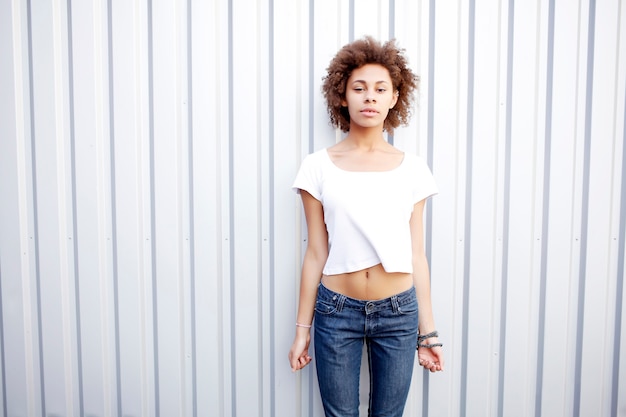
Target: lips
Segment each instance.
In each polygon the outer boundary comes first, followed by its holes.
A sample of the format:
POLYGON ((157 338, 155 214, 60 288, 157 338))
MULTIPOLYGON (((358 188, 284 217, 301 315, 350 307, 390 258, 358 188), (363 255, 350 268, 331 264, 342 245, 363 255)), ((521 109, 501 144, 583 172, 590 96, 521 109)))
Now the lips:
POLYGON ((374 115, 378 114, 378 111, 376 109, 369 107, 368 107, 360 110, 361 113, 367 115, 374 115))

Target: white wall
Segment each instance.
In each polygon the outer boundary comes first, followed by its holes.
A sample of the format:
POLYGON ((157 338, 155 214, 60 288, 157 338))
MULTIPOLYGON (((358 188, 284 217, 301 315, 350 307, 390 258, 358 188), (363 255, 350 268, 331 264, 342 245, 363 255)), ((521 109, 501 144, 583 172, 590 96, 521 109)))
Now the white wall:
POLYGON ((307 236, 299 200, 289 187, 303 156, 341 137, 329 128, 319 86, 327 63, 340 46, 367 33, 384 40, 395 36, 423 81, 411 125, 395 132, 394 145, 426 157, 442 190, 429 206, 426 221, 436 319, 447 356, 446 372, 430 376, 417 367, 405 416, 626 416, 626 322, 623 302, 626 213, 625 113, 626 89, 626 9, 620 0, 501 1, 491 0, 209 0, 1 0, 0 11, 0 416, 81 416, 166 417, 177 416, 322 416, 313 367, 292 375, 286 358, 293 334, 300 261, 307 236))

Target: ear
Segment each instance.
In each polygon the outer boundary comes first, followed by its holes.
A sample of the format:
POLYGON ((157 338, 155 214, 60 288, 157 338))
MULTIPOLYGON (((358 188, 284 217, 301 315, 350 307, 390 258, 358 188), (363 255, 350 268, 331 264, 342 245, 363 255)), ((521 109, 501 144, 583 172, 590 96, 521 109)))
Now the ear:
POLYGON ((390 109, 394 107, 398 100, 399 95, 399 91, 397 90, 396 90, 393 96, 393 99, 391 104, 390 109))

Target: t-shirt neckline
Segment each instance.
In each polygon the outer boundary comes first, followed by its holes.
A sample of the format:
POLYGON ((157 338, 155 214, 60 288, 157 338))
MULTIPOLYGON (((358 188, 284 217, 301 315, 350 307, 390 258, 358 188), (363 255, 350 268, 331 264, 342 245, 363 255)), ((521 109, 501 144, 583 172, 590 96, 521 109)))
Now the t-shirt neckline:
POLYGON ((378 171, 356 171, 348 170, 341 168, 334 163, 328 151, 328 148, 324 148, 324 153, 326 156, 327 160, 330 164, 335 169, 341 172, 357 174, 376 174, 391 173, 396 171, 400 169, 404 165, 407 158, 406 152, 403 152, 403 157, 401 162, 397 166, 393 168, 388 170, 378 171))

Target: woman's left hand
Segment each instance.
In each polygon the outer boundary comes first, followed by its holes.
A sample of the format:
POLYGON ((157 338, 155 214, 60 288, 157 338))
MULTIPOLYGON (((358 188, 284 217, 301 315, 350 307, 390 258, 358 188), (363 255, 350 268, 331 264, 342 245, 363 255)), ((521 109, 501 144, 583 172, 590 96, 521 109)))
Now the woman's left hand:
POLYGON ((432 372, 443 371, 444 367, 443 349, 439 345, 431 348, 419 347, 418 350, 418 358, 419 364, 428 370, 432 372))

